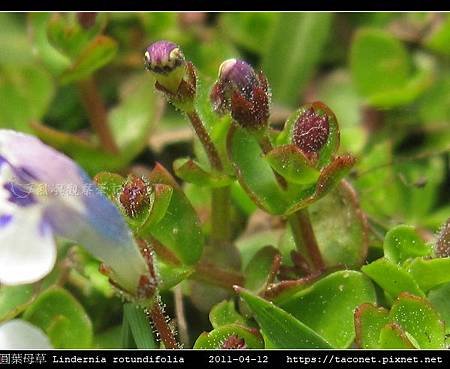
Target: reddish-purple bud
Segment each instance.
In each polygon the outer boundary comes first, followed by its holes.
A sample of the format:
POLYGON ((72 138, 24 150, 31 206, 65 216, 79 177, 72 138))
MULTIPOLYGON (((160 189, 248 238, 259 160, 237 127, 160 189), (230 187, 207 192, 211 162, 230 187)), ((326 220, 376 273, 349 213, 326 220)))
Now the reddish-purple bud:
POLYGON ((240 93, 248 99, 252 99, 253 88, 258 85, 258 80, 255 72, 251 65, 242 60, 230 59, 222 63, 219 70, 219 80, 224 86, 224 91, 231 96, 231 93, 235 91, 240 93))
POLYGON ((94 26, 94 25, 96 21, 97 13, 95 12, 78 12, 77 15, 77 19, 79 23, 84 29, 88 29, 94 26))
POLYGON ((329 128, 328 115, 319 113, 312 105, 311 107, 302 113, 294 124, 292 137, 293 143, 307 155, 315 154, 319 152, 328 140, 329 132, 329 128))
POLYGON ((255 73, 251 65, 242 60, 230 59, 222 63, 219 70, 219 79, 213 87, 210 97, 215 111, 220 114, 224 114, 230 112, 235 121, 243 127, 248 129, 259 130, 267 126, 269 115, 269 106, 270 102, 267 83, 264 75, 255 73))
POLYGON ((192 63, 186 61, 182 52, 177 45, 169 41, 162 40, 151 44, 146 50, 144 56, 146 69, 152 72, 156 79, 155 88, 165 94, 166 98, 178 108, 184 111, 191 111, 196 93, 196 84, 197 80, 196 71, 192 63))
POLYGON ((231 335, 222 343, 221 348, 224 349, 245 349, 246 345, 244 339, 241 338, 236 335, 231 335))
POLYGON ((147 47, 146 51, 144 55, 145 59, 145 67, 149 70, 155 73, 162 74, 168 74, 176 68, 184 64, 185 60, 184 56, 179 47, 175 44, 169 41, 162 40, 154 43, 147 47))
POLYGON ((134 217, 149 204, 149 196, 147 184, 140 177, 133 176, 124 186, 120 195, 119 199, 126 213, 130 217, 134 217))

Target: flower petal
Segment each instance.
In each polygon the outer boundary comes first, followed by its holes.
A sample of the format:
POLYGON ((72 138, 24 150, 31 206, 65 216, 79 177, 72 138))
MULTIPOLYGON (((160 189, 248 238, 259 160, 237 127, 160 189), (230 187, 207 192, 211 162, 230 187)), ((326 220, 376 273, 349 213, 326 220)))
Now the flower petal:
MULTIPOLYGON (((63 154, 46 145, 34 137, 8 130, 0 130, 0 157, 9 164, 21 184, 43 184, 45 190, 41 193, 33 192, 38 204, 43 207, 42 218, 43 222, 50 227, 54 235, 63 237, 79 243, 95 256, 112 269, 114 279, 123 287, 135 293, 141 276, 149 273, 146 264, 123 217, 119 211, 93 183, 86 173, 73 161, 63 154)), ((25 229, 16 228, 14 232, 19 233, 28 243, 30 237, 37 237, 36 228, 27 236, 25 229)), ((3 174, 4 168, 0 167, 0 171, 3 185, 7 183, 3 174)), ((0 233, 0 241, 6 231, 6 226, 0 233)), ((10 238, 15 240, 18 236, 10 234, 10 238)), ((15 203, 15 212, 20 204, 15 203)), ((37 217, 33 222, 40 222, 37 217)), ((51 256, 48 251, 44 255, 51 256)), ((7 227, 13 229, 12 224, 7 227)), ((6 213, 11 215, 11 210, 6 213)))
POLYGON ((16 319, 7 322, 0 325, 0 350, 32 349, 51 349, 52 347, 48 337, 38 328, 30 323, 23 320, 16 319))
POLYGON ((51 230, 42 218, 42 209, 36 206, 25 210, 19 211, 10 216, 9 221, 0 228, 0 283, 7 285, 12 285, 30 283, 36 282, 44 277, 52 270, 56 260, 56 248, 53 235, 51 230))

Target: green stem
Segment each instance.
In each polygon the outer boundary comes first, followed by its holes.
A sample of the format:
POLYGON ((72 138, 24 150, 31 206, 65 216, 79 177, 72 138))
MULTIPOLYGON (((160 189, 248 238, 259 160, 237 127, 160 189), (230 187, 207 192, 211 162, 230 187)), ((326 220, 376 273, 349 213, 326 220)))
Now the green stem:
POLYGON ((299 252, 305 251, 312 265, 313 270, 322 270, 325 266, 322 257, 312 226, 307 209, 302 209, 289 216, 288 218, 292 231, 297 248, 299 252))
POLYGON ((217 243, 221 245, 228 244, 231 238, 230 202, 230 186, 224 186, 226 187, 212 188, 211 211, 211 239, 213 243, 217 243))
POLYGON ((194 129, 204 148, 206 152, 212 168, 220 172, 224 169, 218 152, 211 138, 199 116, 197 112, 194 110, 186 113, 194 129))

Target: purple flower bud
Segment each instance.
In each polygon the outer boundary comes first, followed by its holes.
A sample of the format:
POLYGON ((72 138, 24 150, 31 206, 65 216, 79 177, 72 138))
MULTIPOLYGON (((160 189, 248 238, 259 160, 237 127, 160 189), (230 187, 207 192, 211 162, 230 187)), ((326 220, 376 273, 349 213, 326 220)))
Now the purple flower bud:
POLYGON ((230 112, 234 120, 243 127, 252 130, 258 130, 266 128, 269 116, 269 95, 267 81, 264 75, 255 73, 251 65, 242 60, 230 59, 222 63, 219 70, 219 79, 213 87, 210 97, 215 111, 220 114, 224 114, 230 112))
POLYGON ((94 26, 96 21, 97 16, 97 12, 78 12, 77 14, 77 18, 79 23, 84 29, 88 29, 94 26))
POLYGON ((177 107, 183 111, 191 111, 196 92, 196 86, 197 78, 195 69, 191 62, 186 62, 183 53, 177 45, 171 42, 162 40, 151 44, 144 53, 146 70, 152 71, 156 79, 155 88, 164 93, 167 99, 177 107))
POLYGON ((311 107, 301 114, 294 125, 292 138, 295 145, 299 148, 308 156, 318 153, 328 140, 329 132, 329 127, 328 116, 325 114, 320 114, 315 108, 317 104, 316 103, 311 105, 311 107))
POLYGON ((258 85, 258 80, 255 72, 251 65, 244 61, 233 59, 229 59, 222 63, 219 69, 219 80, 224 84, 224 88, 227 92, 236 91, 241 93, 249 99, 252 97, 253 88, 258 85))
POLYGON ((177 45, 169 41, 162 40, 154 43, 147 47, 145 54, 145 65, 147 69, 155 73, 160 74, 167 74, 185 63, 185 59, 183 54, 180 49, 177 45))

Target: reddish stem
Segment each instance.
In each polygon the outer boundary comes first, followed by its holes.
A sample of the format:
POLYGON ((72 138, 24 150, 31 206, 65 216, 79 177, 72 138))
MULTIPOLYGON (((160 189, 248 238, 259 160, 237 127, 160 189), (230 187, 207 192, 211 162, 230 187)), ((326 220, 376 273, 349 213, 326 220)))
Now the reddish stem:
POLYGON ((165 316, 162 310, 158 300, 156 300, 153 305, 150 311, 150 315, 155 327, 159 334, 160 338, 164 345, 166 349, 175 349, 179 348, 178 342, 177 342, 173 332, 167 321, 165 316))
POLYGON ((80 90, 82 102, 89 118, 90 123, 96 134, 103 148, 110 153, 118 153, 119 150, 109 126, 107 115, 107 111, 94 79, 92 77, 79 82, 78 86, 80 90))
POLYGON ((243 276, 239 273, 232 271, 226 270, 218 267, 211 263, 204 262, 197 265, 196 270, 192 277, 197 280, 217 286, 227 289, 232 290, 234 285, 242 286, 244 284, 244 280, 243 276))
POLYGON ((325 267, 317 241, 310 220, 308 211, 305 209, 303 209, 298 211, 289 217, 289 221, 291 226, 295 242, 298 248, 304 247, 309 257, 314 270, 321 270, 325 267))
POLYGON ((203 124, 199 116, 196 111, 187 112, 187 115, 190 120, 193 127, 204 148, 206 152, 211 165, 214 169, 218 171, 222 171, 223 167, 220 157, 216 148, 212 141, 210 136, 203 124))

